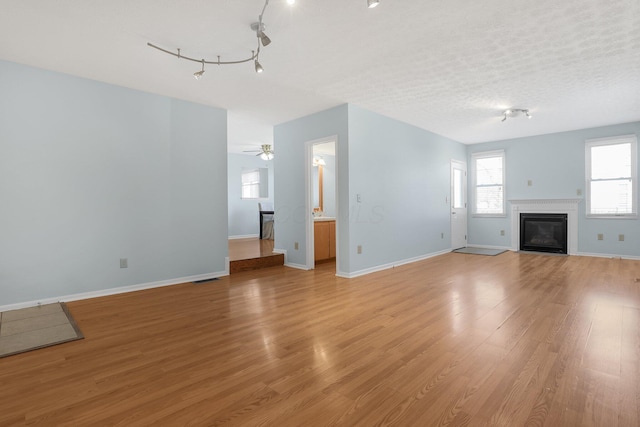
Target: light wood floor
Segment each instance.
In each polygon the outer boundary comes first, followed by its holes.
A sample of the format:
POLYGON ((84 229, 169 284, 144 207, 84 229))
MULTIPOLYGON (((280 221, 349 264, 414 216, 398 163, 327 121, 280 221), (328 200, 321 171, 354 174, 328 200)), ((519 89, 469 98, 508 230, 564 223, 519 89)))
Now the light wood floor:
POLYGON ((201 284, 187 284, 70 303, 69 307, 86 339, 0 360, 0 426, 29 424, 83 426, 93 425, 234 426, 396 425, 401 426, 462 425, 518 426, 639 426, 640 390, 640 261, 505 253, 495 257, 451 254, 349 280, 335 277, 332 263, 307 272, 280 267, 248 272, 201 284))
POLYGON ((228 243, 229 255, 230 261, 242 260, 261 257, 271 255, 273 254, 274 240, 270 239, 247 238, 245 239, 230 239, 228 243))

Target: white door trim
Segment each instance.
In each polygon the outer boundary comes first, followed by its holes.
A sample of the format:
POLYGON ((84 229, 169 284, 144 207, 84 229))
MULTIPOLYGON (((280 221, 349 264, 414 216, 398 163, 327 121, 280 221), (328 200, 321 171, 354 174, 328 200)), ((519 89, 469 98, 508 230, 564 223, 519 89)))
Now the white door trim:
POLYGON ((466 162, 458 160, 451 159, 450 164, 450 201, 449 205, 450 209, 450 224, 451 242, 450 240, 451 249, 457 249, 462 246, 453 239, 458 235, 453 231, 456 224, 452 216, 456 214, 454 210, 454 170, 457 169, 464 170, 465 174, 462 181, 463 189, 463 201, 464 208, 458 208, 460 209, 464 209, 464 228, 463 232, 464 236, 464 242, 463 246, 467 246, 468 238, 467 234, 468 230, 468 218, 467 214, 468 210, 468 190, 467 167, 466 162))
POLYGON ((305 204, 306 216, 305 224, 306 232, 306 265, 307 269, 315 269, 314 248, 314 232, 313 209, 313 169, 312 165, 313 161, 313 145, 333 142, 335 145, 335 186, 336 232, 336 271, 340 271, 339 243, 340 216, 338 191, 339 175, 338 171, 339 167, 338 144, 338 135, 334 135, 322 138, 305 142, 305 174, 306 196, 305 204))

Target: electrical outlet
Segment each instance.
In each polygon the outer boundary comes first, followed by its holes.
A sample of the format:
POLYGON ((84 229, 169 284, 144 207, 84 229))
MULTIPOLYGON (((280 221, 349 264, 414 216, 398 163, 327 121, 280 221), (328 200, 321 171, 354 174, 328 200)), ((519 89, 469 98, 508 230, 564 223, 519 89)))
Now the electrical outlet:
POLYGON ((441 233, 441 239, 444 239, 444 233, 441 233))
POLYGON ((622 242, 623 240, 624 242, 624 234, 619 234, 618 239, 618 240, 622 242))
POLYGON ((362 203, 362 199, 361 194, 358 194, 356 195, 357 203, 362 203))
POLYGON ((505 236, 505 230, 500 230, 500 234, 501 236, 505 236))
POLYGON ((120 261, 120 268, 128 268, 128 259, 126 258, 121 258, 120 261))
POLYGON ((576 192, 577 196, 581 196, 582 195, 582 191, 581 189, 577 189, 576 192))
POLYGON ((295 250, 299 250, 299 242, 294 242, 294 248, 295 250))
POLYGON ((527 183, 528 186, 532 186, 532 180, 528 180, 527 183))
POLYGON ((598 233, 597 235, 597 239, 600 240, 604 240, 603 234, 602 233, 598 233))
POLYGON ((362 254, 362 247, 363 246, 359 245, 357 247, 357 254, 362 254))

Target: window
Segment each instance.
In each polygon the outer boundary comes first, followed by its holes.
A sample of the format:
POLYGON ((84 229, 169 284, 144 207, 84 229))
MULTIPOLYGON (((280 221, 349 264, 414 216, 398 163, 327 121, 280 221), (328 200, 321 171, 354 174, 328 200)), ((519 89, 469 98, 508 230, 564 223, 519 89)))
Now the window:
POLYGON ((587 216, 596 217, 626 217, 637 218, 637 138, 634 134, 616 137, 590 140, 586 140, 586 202, 587 216))
POLYGON ((472 169, 474 200, 473 203, 473 214, 477 216, 505 216, 505 159, 504 150, 497 151, 474 153, 472 155, 472 169))
POLYGON ((258 168, 253 170, 247 170, 242 172, 242 199, 255 199, 259 198, 260 184, 260 174, 258 168))

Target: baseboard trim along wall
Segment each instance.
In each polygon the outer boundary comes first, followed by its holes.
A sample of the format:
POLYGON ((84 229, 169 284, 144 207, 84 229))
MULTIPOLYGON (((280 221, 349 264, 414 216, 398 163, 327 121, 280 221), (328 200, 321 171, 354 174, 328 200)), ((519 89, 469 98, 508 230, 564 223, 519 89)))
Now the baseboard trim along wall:
POLYGON ((288 253, 286 249, 279 249, 275 248, 271 251, 274 253, 284 254, 284 266, 297 269, 304 270, 309 270, 306 265, 288 262, 288 253))
POLYGON ((31 301, 0 306, 0 312, 19 309, 58 302, 67 302, 125 293, 142 290, 168 286, 221 277, 229 275, 228 268, 227 271, 209 273, 166 280, 135 285, 107 289, 96 291, 53 297, 31 301))
POLYGON ((254 238, 258 238, 259 236, 259 234, 251 234, 247 235, 240 235, 228 236, 228 239, 231 240, 241 239, 254 238))
POLYGON ((353 278, 365 275, 384 270, 389 269, 416 262, 424 260, 451 252, 451 248, 445 250, 415 257, 397 261, 390 263, 377 266, 357 271, 350 273, 338 272, 336 276, 344 278, 353 278))
POLYGON ((621 255, 617 254, 611 254, 591 253, 587 253, 579 252, 575 254, 578 256, 595 257, 602 258, 619 259, 636 260, 640 260, 640 256, 621 255))
POLYGON ((291 263, 285 262, 284 266, 297 269, 304 270, 306 271, 311 270, 305 265, 295 263, 291 263))

